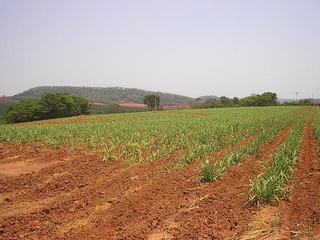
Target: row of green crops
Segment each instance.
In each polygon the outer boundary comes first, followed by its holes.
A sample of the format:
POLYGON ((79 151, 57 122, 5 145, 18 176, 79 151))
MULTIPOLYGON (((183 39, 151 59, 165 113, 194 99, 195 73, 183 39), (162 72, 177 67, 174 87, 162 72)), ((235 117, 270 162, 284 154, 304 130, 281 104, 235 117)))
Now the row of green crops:
POLYGON ((231 167, 235 165, 241 164, 248 156, 253 155, 257 155, 261 147, 271 140, 282 130, 289 126, 289 124, 295 124, 300 121, 303 115, 299 114, 296 114, 295 118, 286 118, 285 120, 281 119, 274 119, 274 122, 267 123, 274 127, 271 129, 267 129, 254 140, 249 144, 242 147, 239 150, 232 152, 221 159, 215 164, 214 164, 208 159, 202 164, 199 170, 199 177, 201 181, 207 182, 211 182, 218 181, 222 177, 223 173, 231 167))
POLYGON ((320 154, 320 110, 318 110, 317 115, 316 113, 315 119, 313 123, 313 127, 315 136, 317 142, 317 146, 318 154, 320 154))
POLYGON ((265 133, 246 148, 230 155, 221 160, 217 166, 213 166, 209 159, 202 165, 203 171, 200 169, 200 179, 206 181, 216 181, 224 171, 225 170, 232 165, 237 164, 246 157, 247 154, 252 154, 253 152, 257 152, 258 148, 266 142, 274 137, 280 130, 285 128, 292 122, 297 120, 297 117, 305 114, 309 110, 305 109, 304 110, 293 115, 273 115, 265 121, 262 120, 264 116, 260 115, 261 119, 256 121, 258 119, 242 119, 243 123, 248 124, 248 128, 239 132, 232 132, 233 135, 226 139, 226 135, 213 136, 210 141, 201 144, 197 144, 192 147, 187 154, 182 157, 180 162, 175 167, 180 167, 192 163, 193 161, 207 157, 211 154, 223 148, 246 138, 251 135, 265 133), (210 180, 203 176, 202 173, 206 174, 211 173, 210 180), (217 174, 215 177, 211 174, 217 174))
POLYGON ((253 155, 257 155, 261 147, 269 141, 273 139, 277 134, 287 126, 291 119, 286 119, 286 121, 279 121, 273 125, 274 127, 273 129, 264 131, 259 137, 251 142, 251 143, 240 148, 238 151, 232 152, 221 159, 215 164, 214 164, 208 159, 203 163, 199 171, 199 177, 201 181, 207 182, 211 182, 218 181, 222 177, 223 173, 231 167, 235 165, 241 164, 248 156, 253 155))
MULTIPOLYGON (((74 124, 70 123, 68 119, 61 121, 59 125, 31 125, 27 126, 5 125, 0 125, 0 142, 31 143, 42 142, 53 147, 65 145, 73 149, 80 149, 84 146, 103 152, 105 162, 120 159, 130 164, 150 160, 160 159, 173 152, 182 152, 180 162, 184 165, 190 163, 247 137, 265 131, 274 125, 278 126, 279 122, 285 125, 290 123, 297 112, 307 111, 307 108, 291 107, 266 107, 264 108, 237 108, 189 110, 154 112, 149 112, 129 114, 117 114, 97 117, 93 116, 88 117, 89 122, 74 124)), ((72 118, 73 122, 78 118, 72 118)))
POLYGON ((288 195, 289 191, 286 184, 291 177, 298 158, 298 151, 303 135, 305 125, 310 116, 311 115, 306 115, 300 123, 291 132, 287 140, 280 147, 278 152, 273 158, 271 162, 268 162, 264 165, 265 169, 265 173, 257 177, 250 183, 252 195, 250 201, 260 203, 262 202, 269 203, 280 198, 288 195))

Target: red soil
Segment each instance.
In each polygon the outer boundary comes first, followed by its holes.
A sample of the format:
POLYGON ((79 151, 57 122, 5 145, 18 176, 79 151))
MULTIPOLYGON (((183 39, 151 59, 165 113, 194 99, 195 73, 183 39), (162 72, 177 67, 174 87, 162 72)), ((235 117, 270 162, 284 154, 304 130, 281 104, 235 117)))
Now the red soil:
POLYGON ((181 209, 176 213, 170 217, 170 221, 174 223, 180 227, 175 227, 164 225, 164 231, 168 232, 176 239, 221 239, 232 238, 243 231, 250 220, 252 215, 257 210, 254 208, 247 208, 246 204, 249 198, 249 179, 254 177, 262 171, 259 161, 264 161, 270 156, 285 139, 288 133, 288 129, 282 132, 272 141, 263 147, 259 155, 255 157, 251 157, 245 161, 242 165, 235 166, 228 170, 219 182, 203 185, 199 190, 194 193, 195 200, 187 208, 181 209))
POLYGON ((126 108, 140 109, 144 109, 146 110, 148 109, 147 105, 139 103, 129 102, 119 102, 118 105, 119 105, 126 108))
POLYGON ((320 237, 320 193, 319 189, 320 183, 320 161, 317 155, 317 146, 312 127, 312 120, 310 120, 305 129, 305 137, 301 147, 299 160, 293 179, 289 184, 293 189, 292 195, 289 201, 285 202, 280 208, 285 213, 285 224, 293 236, 301 237, 302 235, 312 237, 318 235, 318 240, 320 237))

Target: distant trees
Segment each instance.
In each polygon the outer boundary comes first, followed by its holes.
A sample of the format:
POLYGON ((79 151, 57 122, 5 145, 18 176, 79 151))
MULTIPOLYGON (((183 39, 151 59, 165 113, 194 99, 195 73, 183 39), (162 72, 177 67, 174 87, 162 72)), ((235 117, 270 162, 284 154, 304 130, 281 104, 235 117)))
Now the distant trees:
POLYGON ((9 108, 5 116, 6 121, 10 123, 13 122, 23 122, 40 120, 42 115, 42 107, 39 101, 31 99, 26 99, 21 101, 14 106, 9 108))
POLYGON ((277 97, 276 93, 268 92, 266 92, 260 95, 253 95, 240 99, 236 97, 232 98, 229 98, 225 96, 215 99, 208 99, 204 101, 195 101, 193 105, 193 108, 210 108, 227 107, 248 106, 270 106, 277 105, 277 97))
POLYGON ((277 94, 275 93, 270 92, 266 92, 264 93, 260 95, 259 94, 258 101, 258 106, 264 106, 277 105, 278 97, 277 99, 277 94))
POLYGON ((229 106, 233 104, 233 103, 232 99, 229 98, 225 96, 221 96, 219 99, 219 100, 222 105, 229 106))
POLYGON ((144 96, 143 103, 149 107, 147 108, 151 111, 156 109, 157 110, 159 109, 160 103, 160 97, 159 95, 151 94, 152 95, 148 95, 144 96))
POLYGON ((254 95, 246 97, 240 100, 240 104, 243 106, 269 106, 276 105, 277 103, 277 97, 276 93, 266 92, 260 95, 254 95))
POLYGON ((8 110, 9 108, 14 106, 16 103, 16 101, 1 101, 0 99, 0 118, 5 116, 5 114, 8 110))
POLYGON ((216 101, 215 99, 198 100, 197 100, 197 98, 192 104, 192 108, 196 109, 201 108, 213 108, 216 101))
POLYGON ((307 106, 318 105, 320 104, 316 102, 312 102, 312 100, 310 99, 301 99, 297 101, 287 102, 282 103, 282 105, 293 106, 307 106))
POLYGON ((5 116, 6 121, 10 123, 15 122, 15 123, 20 122, 32 121, 46 119, 66 117, 79 115, 84 114, 90 114, 90 106, 88 100, 65 93, 46 93, 40 100, 28 99, 23 100, 19 102, 13 107, 9 108, 5 116))
POLYGON ((57 86, 43 86, 41 87, 32 88, 28 90, 14 96, 14 100, 20 100, 28 98, 39 98, 47 93, 59 93, 57 92, 69 93, 75 96, 80 96, 85 98, 92 102, 108 104, 124 101, 139 103, 143 103, 143 99, 145 95, 153 94, 160 95, 161 99, 161 103, 165 105, 191 103, 194 98, 173 94, 167 93, 155 92, 147 91, 139 89, 118 87, 109 87, 105 88, 101 87, 79 87, 57 86))

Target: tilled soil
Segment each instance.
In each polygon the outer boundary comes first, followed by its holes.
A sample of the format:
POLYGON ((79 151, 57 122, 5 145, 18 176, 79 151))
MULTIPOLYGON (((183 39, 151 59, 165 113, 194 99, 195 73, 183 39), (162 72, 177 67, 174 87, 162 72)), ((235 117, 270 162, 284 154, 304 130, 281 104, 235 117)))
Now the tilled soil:
POLYGON ((319 189, 320 185, 320 160, 317 155, 317 146, 312 127, 312 122, 310 119, 305 129, 305 138, 301 145, 299 161, 293 178, 290 184, 292 188, 292 195, 290 199, 281 206, 281 210, 286 213, 284 219, 286 225, 290 231, 292 237, 307 238, 315 236, 313 235, 318 235, 317 239, 320 239, 320 193, 319 189))
POLYGON ((280 133, 277 137, 262 148, 259 155, 250 157, 240 165, 235 166, 228 170, 218 183, 206 184, 199 193, 202 197, 192 208, 176 213, 171 219, 180 227, 171 227, 166 226, 164 229, 177 239, 222 239, 233 238, 243 231, 250 220, 252 215, 256 210, 256 208, 247 206, 249 198, 249 180, 260 174, 263 170, 259 162, 267 160, 272 153, 276 151, 277 148, 286 138, 290 129, 286 129, 280 133))
MULTIPOLYGON (((10 172, 0 171, 0 239, 222 239, 235 238, 244 232, 251 221, 255 213, 259 211, 257 207, 246 205, 249 198, 249 180, 263 171, 259 161, 265 161, 287 137, 289 129, 286 129, 263 148, 258 156, 249 157, 243 164, 233 167, 216 183, 202 184, 197 178, 200 161, 174 171, 163 171, 167 165, 174 164, 176 160, 176 156, 170 156, 160 161, 148 162, 126 168, 121 161, 105 164, 97 154, 82 154, 62 148, 56 150, 26 145, 4 144, 0 149, 0 167, 15 164, 16 168, 10 168, 10 172)), ((249 138, 210 156, 211 161, 215 161, 224 155, 250 142, 249 138)), ((297 220, 292 216, 289 221, 293 224, 297 220)), ((316 200, 312 197, 306 206, 316 200)), ((313 220, 317 222, 317 216, 313 215, 313 220)), ((313 190, 316 186, 307 185, 313 190)), ((310 226, 312 220, 305 223, 310 226)), ((311 212, 319 210, 315 207, 311 212)), ((315 171, 314 178, 318 176, 315 171)), ((307 208, 303 205, 301 209, 307 208)))
POLYGON ((319 190, 320 180, 320 161, 317 155, 317 146, 312 127, 313 119, 310 119, 305 127, 304 138, 301 144, 299 152, 298 162, 292 178, 287 185, 291 188, 291 194, 288 199, 283 200, 278 203, 276 202, 271 206, 262 206, 255 215, 252 222, 248 226, 249 230, 244 233, 239 239, 243 240, 260 239, 280 240, 281 239, 320 239, 320 194, 319 190))

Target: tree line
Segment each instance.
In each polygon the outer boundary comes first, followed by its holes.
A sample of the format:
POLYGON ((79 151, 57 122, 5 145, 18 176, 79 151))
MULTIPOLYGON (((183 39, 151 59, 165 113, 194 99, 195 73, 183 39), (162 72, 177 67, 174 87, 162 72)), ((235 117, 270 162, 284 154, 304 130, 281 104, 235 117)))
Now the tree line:
POLYGON ((67 117, 85 114, 90 114, 90 106, 89 101, 84 98, 71 95, 67 93, 47 93, 39 99, 28 99, 22 100, 15 105, 9 108, 5 114, 5 118, 6 122, 10 123, 14 123, 32 121, 47 119, 67 117))
POLYGON ((240 99, 236 97, 232 98, 229 98, 225 96, 219 97, 221 98, 212 99, 208 99, 204 101, 198 100, 196 99, 193 104, 193 108, 207 108, 222 107, 253 106, 272 106, 277 105, 277 99, 278 101, 277 94, 275 93, 270 92, 266 92, 259 95, 260 94, 248 96, 240 99))
POLYGON ((35 87, 14 96, 12 97, 17 100, 21 100, 27 98, 33 98, 31 99, 39 98, 47 93, 59 93, 57 92, 69 93, 75 96, 79 96, 87 99, 91 102, 110 104, 125 100, 129 102, 143 103, 143 99, 145 95, 159 95, 161 98, 161 102, 166 105, 171 104, 177 104, 181 103, 192 102, 194 98, 174 94, 159 92, 147 91, 139 89, 132 88, 114 87, 79 87, 57 86, 44 86, 42 87, 35 87))

